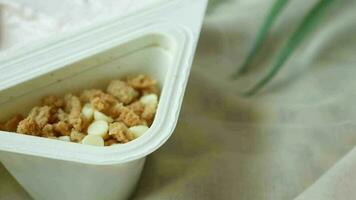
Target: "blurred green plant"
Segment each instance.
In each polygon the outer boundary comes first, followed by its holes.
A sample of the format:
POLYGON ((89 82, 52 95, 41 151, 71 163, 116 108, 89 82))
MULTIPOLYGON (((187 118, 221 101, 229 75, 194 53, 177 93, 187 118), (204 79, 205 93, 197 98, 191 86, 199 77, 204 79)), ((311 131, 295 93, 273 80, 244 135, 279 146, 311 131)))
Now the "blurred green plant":
POLYGON ((234 74, 234 78, 242 74, 247 72, 249 66, 253 60, 258 51, 261 47, 268 34, 268 33, 272 26, 274 21, 279 15, 285 6, 289 1, 290 0, 277 0, 273 5, 269 12, 267 16, 268 16, 264 22, 258 33, 254 43, 247 57, 242 65, 238 71, 234 74))
MULTIPOLYGON (((307 34, 311 32, 318 24, 319 20, 328 6, 337 0, 319 0, 305 16, 302 21, 296 29, 287 40, 282 49, 278 52, 276 57, 272 65, 271 70, 267 72, 267 74, 250 89, 246 92, 244 94, 248 96, 254 95, 274 78, 281 69, 283 65, 287 60, 293 52, 302 42, 306 38, 307 34)), ((242 65, 239 69, 233 76, 233 78, 237 78, 240 74, 246 73, 251 66, 251 63, 260 49, 268 34, 268 33, 276 19, 281 12, 285 6, 290 0, 276 0, 270 10, 266 18, 257 35, 254 43, 245 60, 242 65)))
POLYGON ((215 10, 216 9, 221 5, 231 0, 209 0, 207 11, 207 13, 208 15, 214 12, 215 10))

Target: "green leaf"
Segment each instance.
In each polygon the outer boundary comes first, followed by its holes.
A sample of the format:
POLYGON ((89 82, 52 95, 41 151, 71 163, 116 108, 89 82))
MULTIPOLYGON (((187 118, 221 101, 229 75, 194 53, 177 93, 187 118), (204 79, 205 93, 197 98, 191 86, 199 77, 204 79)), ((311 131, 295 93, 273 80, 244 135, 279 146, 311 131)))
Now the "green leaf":
POLYGON ((254 43, 250 51, 249 52, 247 57, 244 62, 240 68, 233 76, 233 78, 235 78, 239 75, 243 73, 247 72, 248 68, 250 65, 253 59, 262 45, 268 34, 268 33, 272 26, 275 20, 279 15, 285 6, 289 1, 290 0, 276 0, 273 5, 268 14, 267 17, 259 31, 257 35, 254 43))
POLYGON ((288 40, 280 52, 279 52, 271 70, 253 87, 245 93, 248 96, 254 95, 257 92, 271 80, 280 70, 285 62, 306 36, 309 33, 315 28, 318 23, 320 18, 328 6, 336 0, 320 0, 308 13, 303 19, 301 23, 296 30, 288 40))

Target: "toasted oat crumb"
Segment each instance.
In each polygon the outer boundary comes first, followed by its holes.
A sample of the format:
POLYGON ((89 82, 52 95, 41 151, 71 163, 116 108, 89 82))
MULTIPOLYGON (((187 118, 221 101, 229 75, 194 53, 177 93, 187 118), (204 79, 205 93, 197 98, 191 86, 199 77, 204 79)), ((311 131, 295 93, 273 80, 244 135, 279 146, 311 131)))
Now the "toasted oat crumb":
POLYGON ((152 94, 156 94, 158 96, 160 94, 160 90, 157 86, 153 85, 155 86, 151 86, 147 88, 145 88, 141 90, 142 94, 143 95, 152 94))
POLYGON ((56 114, 59 121, 64 121, 62 122, 67 121, 68 121, 68 114, 63 111, 62 109, 58 109, 56 114))
POLYGON ((34 118, 36 123, 40 129, 44 127, 50 120, 51 116, 51 107, 47 106, 42 106, 44 107, 35 107, 31 112, 29 116, 34 118))
POLYGON ((34 118, 30 117, 25 118, 27 119, 22 120, 19 124, 17 128, 17 132, 22 134, 26 134, 39 136, 40 134, 40 132, 34 118))
POLYGON ((123 121, 126 125, 131 126, 133 126, 141 124, 145 124, 143 120, 139 119, 141 118, 131 110, 129 109, 125 109, 122 113, 117 119, 120 121, 123 121))
POLYGON ((41 129, 50 121, 51 115, 51 107, 47 106, 42 106, 44 107, 34 107, 31 111, 27 118, 21 121, 17 127, 17 131, 20 133, 34 135, 40 135, 41 129))
POLYGON ((135 89, 130 86, 125 82, 118 80, 114 80, 113 82, 112 80, 107 88, 107 92, 115 97, 121 102, 125 104, 129 104, 130 103, 136 98, 140 95, 139 94, 135 89))
POLYGON ((141 115, 142 119, 147 122, 147 124, 151 125, 154 119, 156 111, 156 108, 148 106, 147 105, 144 109, 143 113, 141 115))
POLYGON ((93 107, 95 109, 99 111, 104 113, 108 113, 108 111, 112 105, 116 104, 118 101, 112 95, 106 94, 102 94, 102 95, 95 97, 91 100, 91 104, 93 107))
POLYGON ((128 128, 124 123, 120 122, 115 122, 111 124, 110 123, 109 130, 109 135, 110 135, 119 142, 121 143, 125 143, 130 141, 130 138, 128 136, 128 128))
POLYGON ((142 89, 149 88, 156 85, 157 83, 158 82, 150 77, 151 76, 141 74, 140 75, 128 77, 127 80, 128 85, 136 89, 142 89))
POLYGON ((105 101, 101 98, 100 97, 96 97, 92 99, 91 102, 92 107, 97 110, 101 112, 102 112, 110 108, 110 104, 105 101))
POLYGON ((42 99, 42 105, 45 105, 57 108, 62 108, 64 105, 64 101, 60 98, 56 96, 52 95, 45 97, 42 99))
POLYGON ((80 98, 81 101, 85 103, 90 103, 90 102, 94 97, 99 96, 103 93, 103 91, 96 89, 88 89, 90 90, 85 90, 81 93, 80 98))
POLYGON ((119 142, 115 139, 110 139, 106 140, 104 144, 106 145, 104 146, 111 146, 115 144, 119 144, 119 142))
POLYGON ((112 108, 113 116, 117 118, 115 120, 124 122, 126 125, 130 127, 133 126, 144 123, 143 122, 143 120, 141 120, 140 116, 135 113, 134 111, 127 107, 121 104, 114 105, 116 106, 112 108))
POLYGON ((71 94, 69 94, 65 96, 65 112, 68 113, 68 122, 75 130, 80 131, 81 131, 82 126, 81 109, 81 103, 78 97, 75 96, 71 94))
POLYGON ((0 123, 0 130, 43 137, 57 139, 63 136, 70 139, 71 142, 82 143, 82 141, 87 135, 89 125, 93 123, 99 117, 84 117, 89 115, 82 108, 84 104, 89 105, 93 113, 100 113, 108 118, 109 133, 101 137, 107 147, 116 144, 126 143, 136 138, 129 128, 138 125, 151 125, 156 112, 156 107, 147 105, 140 101, 145 94, 159 94, 159 90, 154 79, 146 75, 137 75, 139 76, 130 77, 123 80, 115 80, 111 81, 105 92, 98 89, 93 89, 85 90, 78 96, 71 94, 66 94, 63 98, 51 95, 43 98, 41 105, 33 108, 28 115, 24 119, 21 115, 17 115, 4 123, 0 123))
POLYGON ((140 116, 144 111, 145 109, 145 107, 143 103, 139 101, 136 101, 127 106, 127 108, 131 109, 133 112, 140 116))
POLYGON ((77 142, 78 143, 82 141, 82 140, 85 136, 86 135, 77 131, 73 130, 72 132, 71 130, 70 137, 71 141, 77 142))
POLYGON ((17 129, 18 124, 24 119, 22 115, 16 115, 13 117, 4 124, 0 125, 0 130, 11 132, 15 132, 17 129))
POLYGON ((86 118, 82 115, 81 114, 82 124, 81 122, 82 127, 81 125, 81 130, 82 132, 86 132, 91 122, 91 120, 86 118))
POLYGON ((104 113, 108 113, 111 106, 116 104, 118 101, 115 97, 109 94, 107 94, 100 90, 94 89, 90 89, 92 90, 87 90, 83 91, 80 97, 80 100, 85 103, 90 103, 94 109, 104 113))
POLYGON ((65 112, 69 113, 73 115, 79 115, 81 110, 81 103, 78 97, 72 94, 68 94, 64 96, 65 104, 65 112))
POLYGON ((71 131, 70 130, 70 125, 64 122, 61 121, 53 125, 54 126, 54 130, 58 133, 63 136, 69 136, 71 131))
POLYGON ((43 137, 48 137, 48 138, 52 137, 56 137, 56 132, 55 134, 54 128, 52 124, 47 124, 42 128, 41 135, 43 137))

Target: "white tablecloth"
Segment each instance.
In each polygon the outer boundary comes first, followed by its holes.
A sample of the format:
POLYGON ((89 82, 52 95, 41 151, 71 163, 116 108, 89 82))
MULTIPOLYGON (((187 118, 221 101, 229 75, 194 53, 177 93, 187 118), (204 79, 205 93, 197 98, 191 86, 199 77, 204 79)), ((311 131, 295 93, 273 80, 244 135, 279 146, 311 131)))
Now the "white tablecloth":
MULTIPOLYGON (((306 0, 292 1, 274 27, 252 71, 235 82, 228 78, 237 68, 245 56, 272 0, 212 0, 205 21, 182 110, 180 119, 174 134, 164 146, 148 158, 142 178, 132 199, 202 199, 281 200, 298 198, 298 200, 339 200, 356 199, 356 150, 352 150, 356 142, 356 105, 355 107, 356 61, 356 2, 351 0, 339 1, 329 10, 322 23, 293 55, 277 78, 258 95, 252 98, 241 97, 239 93, 255 82, 269 66, 271 60, 286 37, 300 20, 303 14, 315 1, 306 0)), ((88 21, 86 17, 121 8, 110 7, 109 0, 103 3, 96 1, 65 1, 67 6, 73 3, 78 12, 68 12, 55 1, 31 1, 13 0, 33 9, 41 14, 41 20, 31 22, 24 31, 33 31, 32 27, 41 26, 41 22, 49 26, 25 42, 61 32, 69 30, 88 21), (67 24, 59 26, 63 13, 73 18, 73 25, 67 24), (49 11, 54 7, 58 8, 55 13, 49 11)), ((0 164, 0 200, 29 199, 27 195, 0 164)), ((3 42, 2 51, 23 41, 16 40, 16 31, 5 32, 3 28, 2 32, 9 40, 3 42)), ((101 17, 111 17, 110 13, 101 17)))

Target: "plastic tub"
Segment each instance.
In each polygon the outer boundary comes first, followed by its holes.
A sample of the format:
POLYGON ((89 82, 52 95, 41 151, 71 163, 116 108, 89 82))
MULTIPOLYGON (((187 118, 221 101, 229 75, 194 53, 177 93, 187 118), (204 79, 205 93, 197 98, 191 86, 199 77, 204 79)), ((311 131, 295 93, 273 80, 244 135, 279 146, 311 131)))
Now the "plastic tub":
POLYGON ((115 19, 77 32, 29 46, 24 49, 13 51, 0 57, 0 95, 0 121, 4 120, 16 113, 27 113, 33 106, 38 104, 41 97, 50 94, 60 95, 65 93, 78 91, 88 88, 101 88, 111 80, 129 74, 146 73, 151 75, 159 81, 162 91, 156 117, 149 131, 139 138, 127 144, 108 147, 97 147, 65 142, 49 139, 4 132, 0 132, 0 160, 7 169, 34 199, 80 199, 87 200, 96 199, 115 200, 128 198, 137 183, 144 165, 145 157, 161 146, 170 136, 175 128, 202 22, 206 6, 206 0, 179 0, 166 2, 139 14, 135 14, 119 20, 115 19))

